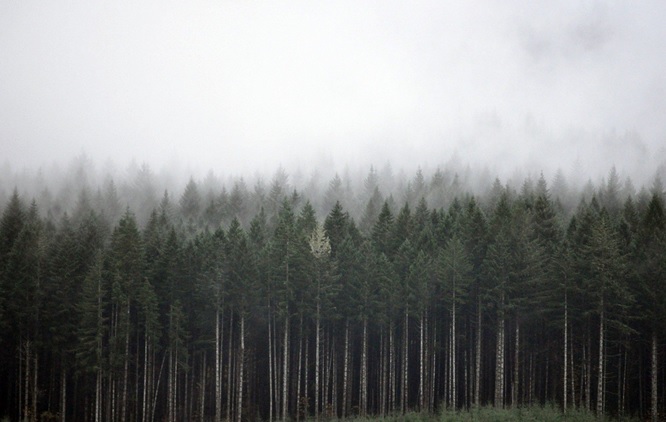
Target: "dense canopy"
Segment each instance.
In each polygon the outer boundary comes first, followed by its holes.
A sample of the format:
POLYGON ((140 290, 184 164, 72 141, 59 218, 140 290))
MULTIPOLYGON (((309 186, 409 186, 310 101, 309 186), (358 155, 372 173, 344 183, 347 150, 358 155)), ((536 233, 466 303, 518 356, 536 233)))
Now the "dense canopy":
POLYGON ((278 172, 270 186, 248 189, 241 178, 231 188, 190 179, 178 199, 156 193, 147 182, 119 192, 111 180, 100 187, 84 186, 78 194, 44 195, 34 201, 15 190, 4 202, 0 224, 0 392, 0 417, 106 421, 199 420, 278 420, 426 412, 482 406, 513 407, 553 403, 561 409, 587 409, 598 414, 630 414, 656 417, 664 412, 664 368, 658 365, 666 336, 666 225, 663 187, 659 181, 637 192, 629 183, 621 184, 614 168, 605 182, 575 191, 559 175, 550 188, 543 176, 515 187, 497 182, 473 194, 457 178, 440 171, 427 178, 420 170, 414 178, 394 181, 392 188, 372 169, 357 194, 336 175, 326 191, 291 189, 285 172, 278 172))

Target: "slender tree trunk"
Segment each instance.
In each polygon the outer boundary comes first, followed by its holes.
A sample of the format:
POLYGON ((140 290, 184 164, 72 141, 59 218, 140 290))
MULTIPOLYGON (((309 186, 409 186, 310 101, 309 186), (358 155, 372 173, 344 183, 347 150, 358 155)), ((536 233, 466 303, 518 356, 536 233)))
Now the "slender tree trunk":
POLYGON ((24 406, 22 420, 29 420, 30 406, 30 392, 31 370, 31 361, 32 357, 31 350, 31 343, 28 338, 25 342, 25 359, 26 365, 24 385, 25 390, 24 395, 24 406))
POLYGON ((457 409, 457 403, 458 399, 457 394, 457 363, 456 326, 457 310, 455 280, 454 276, 454 283, 453 296, 451 322, 451 386, 450 384, 451 391, 450 395, 451 399, 451 405, 453 409, 457 409))
POLYGON ((481 371, 481 362, 482 340, 482 323, 481 300, 480 296, 477 300, 477 324, 476 343, 475 366, 475 379, 474 402, 474 407, 479 409, 480 403, 480 393, 481 371))
POLYGON ((514 365, 514 370, 512 386, 512 407, 516 408, 518 406, 519 388, 519 378, 520 356, 520 325, 519 320, 520 319, 516 318, 515 334, 514 365))
POLYGON ((368 391, 367 386, 368 381, 367 378, 368 373, 367 368, 367 362, 368 358, 367 351, 367 345, 368 339, 367 326, 368 324, 367 317, 364 317, 363 322, 363 329, 362 348, 361 361, 360 382, 360 386, 359 390, 360 394, 360 401, 359 405, 360 415, 364 417, 367 413, 367 395, 368 391))
POLYGON ((320 353, 320 304, 317 298, 316 311, 316 331, 315 335, 316 339, 315 350, 315 420, 318 421, 320 413, 320 373, 321 369, 320 358, 321 360, 320 353))
POLYGON ((128 379, 129 359, 129 349, 130 327, 130 302, 128 298, 126 305, 126 309, 125 311, 127 320, 125 329, 126 329, 125 341, 124 356, 123 384, 120 418, 124 420, 127 415, 128 379))
POLYGON ((333 338, 332 345, 333 350, 332 355, 332 406, 333 412, 332 416, 335 418, 339 418, 339 414, 338 395, 339 390, 338 381, 338 372, 339 374, 338 365, 338 357, 339 355, 335 348, 336 341, 333 338))
POLYGON ((381 418, 385 417, 385 407, 384 405, 386 384, 384 383, 385 367, 385 352, 386 342, 384 329, 382 326, 379 333, 380 337, 379 344, 379 363, 377 373, 377 385, 379 389, 379 404, 377 412, 381 418))
POLYGON ((38 375, 39 363, 38 358, 39 354, 36 350, 33 354, 34 364, 33 362, 32 385, 32 414, 35 421, 37 420, 37 414, 38 392, 38 375))
POLYGON ((98 366, 96 373, 96 380, 95 403, 95 411, 94 422, 101 422, 101 411, 102 411, 101 407, 102 385, 102 381, 101 366, 98 366))
POLYGON ((284 357, 283 376, 282 383, 283 381, 282 392, 282 420, 285 421, 287 420, 288 407, 288 372, 289 350, 289 320, 288 309, 285 316, 284 329, 284 357))
MULTIPOLYGON (((502 408, 504 403, 504 338, 505 322, 503 310, 500 309, 498 317, 497 335, 495 379, 495 399, 494 403, 495 407, 502 408)), ((500 307, 502 307, 504 302, 504 296, 503 292, 500 301, 500 307)))
POLYGON ((402 389, 401 412, 404 414, 408 409, 408 344, 409 328, 408 324, 409 310, 406 306, 404 313, 403 341, 403 351, 402 358, 403 362, 402 367, 402 389))
POLYGON ((430 413, 434 413, 435 393, 435 382, 437 370, 436 363, 436 353, 434 349, 434 343, 436 342, 437 334, 437 326, 438 325, 434 324, 433 329, 433 349, 431 353, 431 367, 430 390, 430 413))
POLYGON ((565 285, 564 300, 564 333, 563 356, 564 367, 563 374, 563 411, 566 415, 567 410, 568 390, 568 372, 567 368, 568 358, 567 354, 568 352, 568 298, 567 291, 565 285))
POLYGON ((233 377, 234 373, 233 366, 233 341, 234 315, 232 310, 230 310, 229 325, 228 353, 227 372, 227 401, 226 418, 227 422, 231 422, 231 413, 233 405, 232 396, 233 377))
POLYGON ((297 378, 297 391, 296 393, 297 401, 296 418, 297 422, 301 420, 302 406, 302 396, 301 385, 302 375, 303 343, 303 314, 302 311, 300 315, 299 328, 298 357, 297 359, 298 363, 297 378))
POLYGON ((66 374, 64 358, 61 358, 61 368, 60 391, 60 418, 61 422, 65 422, 67 414, 66 411, 67 387, 66 378, 66 374))
POLYGON ((605 321, 603 297, 602 300, 600 314, 599 337, 599 361, 598 372, 597 395, 597 417, 603 417, 604 403, 604 379, 605 381, 604 366, 605 361, 604 352, 604 347, 605 321))
POLYGON ((424 368, 424 331, 425 327, 424 320, 424 311, 422 311, 420 317, 419 344, 419 392, 418 390, 419 398, 419 410, 422 411, 424 410, 424 368))
POLYGON ((348 414, 348 403, 349 391, 348 387, 349 377, 349 345, 350 323, 349 318, 346 318, 345 323, 345 339, 344 354, 343 373, 343 377, 342 418, 346 418, 348 414))
POLYGON ((141 420, 144 422, 147 420, 147 407, 148 387, 149 349, 149 337, 147 333, 147 326, 144 331, 144 349, 143 370, 142 395, 141 420))
MULTIPOLYGON (((575 382, 574 359, 574 354, 573 341, 569 341, 569 367, 571 372, 570 381, 571 403, 574 408, 581 405, 579 400, 577 405, 576 403, 576 395, 575 382)), ((570 337, 574 336, 571 332, 570 337)))
POLYGON ((658 346, 656 330, 657 329, 653 328, 651 339, 651 418, 653 422, 656 422, 658 419, 658 350, 657 346, 658 346))
POLYGON ((222 417, 222 348, 223 340, 222 336, 223 330, 223 323, 221 319, 220 305, 218 304, 215 317, 216 321, 215 326, 215 337, 216 341, 215 350, 215 422, 220 422, 222 417))
POLYGON ((238 387, 237 407, 236 412, 236 422, 241 422, 242 416, 243 390, 243 372, 244 368, 245 348, 245 315, 241 311, 240 330, 240 339, 239 364, 238 387))
POLYGON ((168 408, 167 418, 168 422, 172 422, 173 418, 173 391, 174 387, 173 372, 173 348, 169 347, 168 357, 169 361, 168 377, 167 400, 167 410, 168 408))
POLYGON ((309 419, 309 370, 308 372, 309 364, 309 338, 306 337, 305 350, 305 385, 304 383, 305 406, 304 411, 305 419, 309 419))
POLYGON ((204 422, 205 418, 205 403, 207 380, 207 353, 205 350, 202 355, 201 377, 199 393, 199 410, 198 410, 200 422, 204 422))
POLYGON ((395 350, 394 339, 395 333, 394 321, 391 316, 389 323, 389 412, 395 412, 396 394, 397 389, 396 384, 396 373, 395 350))
POLYGON ((274 376, 275 378, 273 361, 274 359, 273 352, 273 340, 272 321, 270 309, 270 305, 269 304, 268 321, 268 337, 269 359, 269 422, 273 422, 274 408, 273 410, 274 398, 274 376))

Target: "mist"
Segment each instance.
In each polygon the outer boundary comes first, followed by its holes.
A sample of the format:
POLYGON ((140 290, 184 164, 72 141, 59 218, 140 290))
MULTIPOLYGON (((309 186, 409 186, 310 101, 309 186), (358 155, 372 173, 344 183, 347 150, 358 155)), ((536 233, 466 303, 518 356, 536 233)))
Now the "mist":
POLYGON ((279 167, 307 173, 384 165, 390 162, 394 169, 436 168, 453 159, 507 178, 517 171, 553 174, 559 168, 569 173, 584 168, 583 181, 605 175, 611 166, 641 182, 649 180, 665 159, 666 109, 664 58, 666 30, 660 21, 666 10, 662 2, 560 2, 548 6, 522 2, 399 2, 365 3, 338 1, 325 4, 290 2, 268 5, 258 2, 197 2, 179 5, 156 2, 100 4, 27 2, 4 2, 0 7, 0 127, 1 161, 15 171, 64 166, 75 156, 85 155, 101 166, 125 167, 129 162, 146 163, 158 172, 169 169, 204 177, 209 170, 221 175, 271 174, 279 167))

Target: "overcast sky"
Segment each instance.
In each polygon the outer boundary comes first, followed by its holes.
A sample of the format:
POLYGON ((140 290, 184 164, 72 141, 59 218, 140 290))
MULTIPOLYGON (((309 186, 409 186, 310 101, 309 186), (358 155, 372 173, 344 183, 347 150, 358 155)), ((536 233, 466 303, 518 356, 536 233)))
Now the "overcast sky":
POLYGON ((132 160, 160 167, 176 161, 188 167, 235 173, 311 163, 323 157, 335 165, 394 162, 396 167, 436 166, 449 160, 453 153, 472 164, 488 164, 501 169, 533 163, 546 169, 597 165, 605 171, 613 164, 626 173, 641 173, 664 161, 666 154, 666 2, 662 1, 351 1, 110 1, 0 1, 0 158, 16 168, 66 160, 83 153, 101 162, 109 158, 122 165, 132 160))

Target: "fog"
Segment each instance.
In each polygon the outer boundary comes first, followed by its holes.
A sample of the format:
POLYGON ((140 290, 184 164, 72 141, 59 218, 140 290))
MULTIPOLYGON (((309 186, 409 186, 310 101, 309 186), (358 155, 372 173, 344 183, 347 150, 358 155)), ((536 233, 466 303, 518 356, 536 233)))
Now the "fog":
POLYGON ((65 165, 75 156, 87 155, 100 168, 146 163, 158 172, 168 170, 204 177, 209 170, 219 175, 272 174, 280 165, 294 172, 330 172, 390 163, 394 169, 436 168, 454 159, 508 178, 517 170, 553 174, 558 168, 587 180, 607 173, 611 166, 643 183, 666 161, 666 25, 666 3, 659 1, 630 2, 564 1, 549 3, 524 1, 314 2, 197 1, 193 2, 70 2, 4 1, 0 7, 0 162, 15 171, 65 165))

